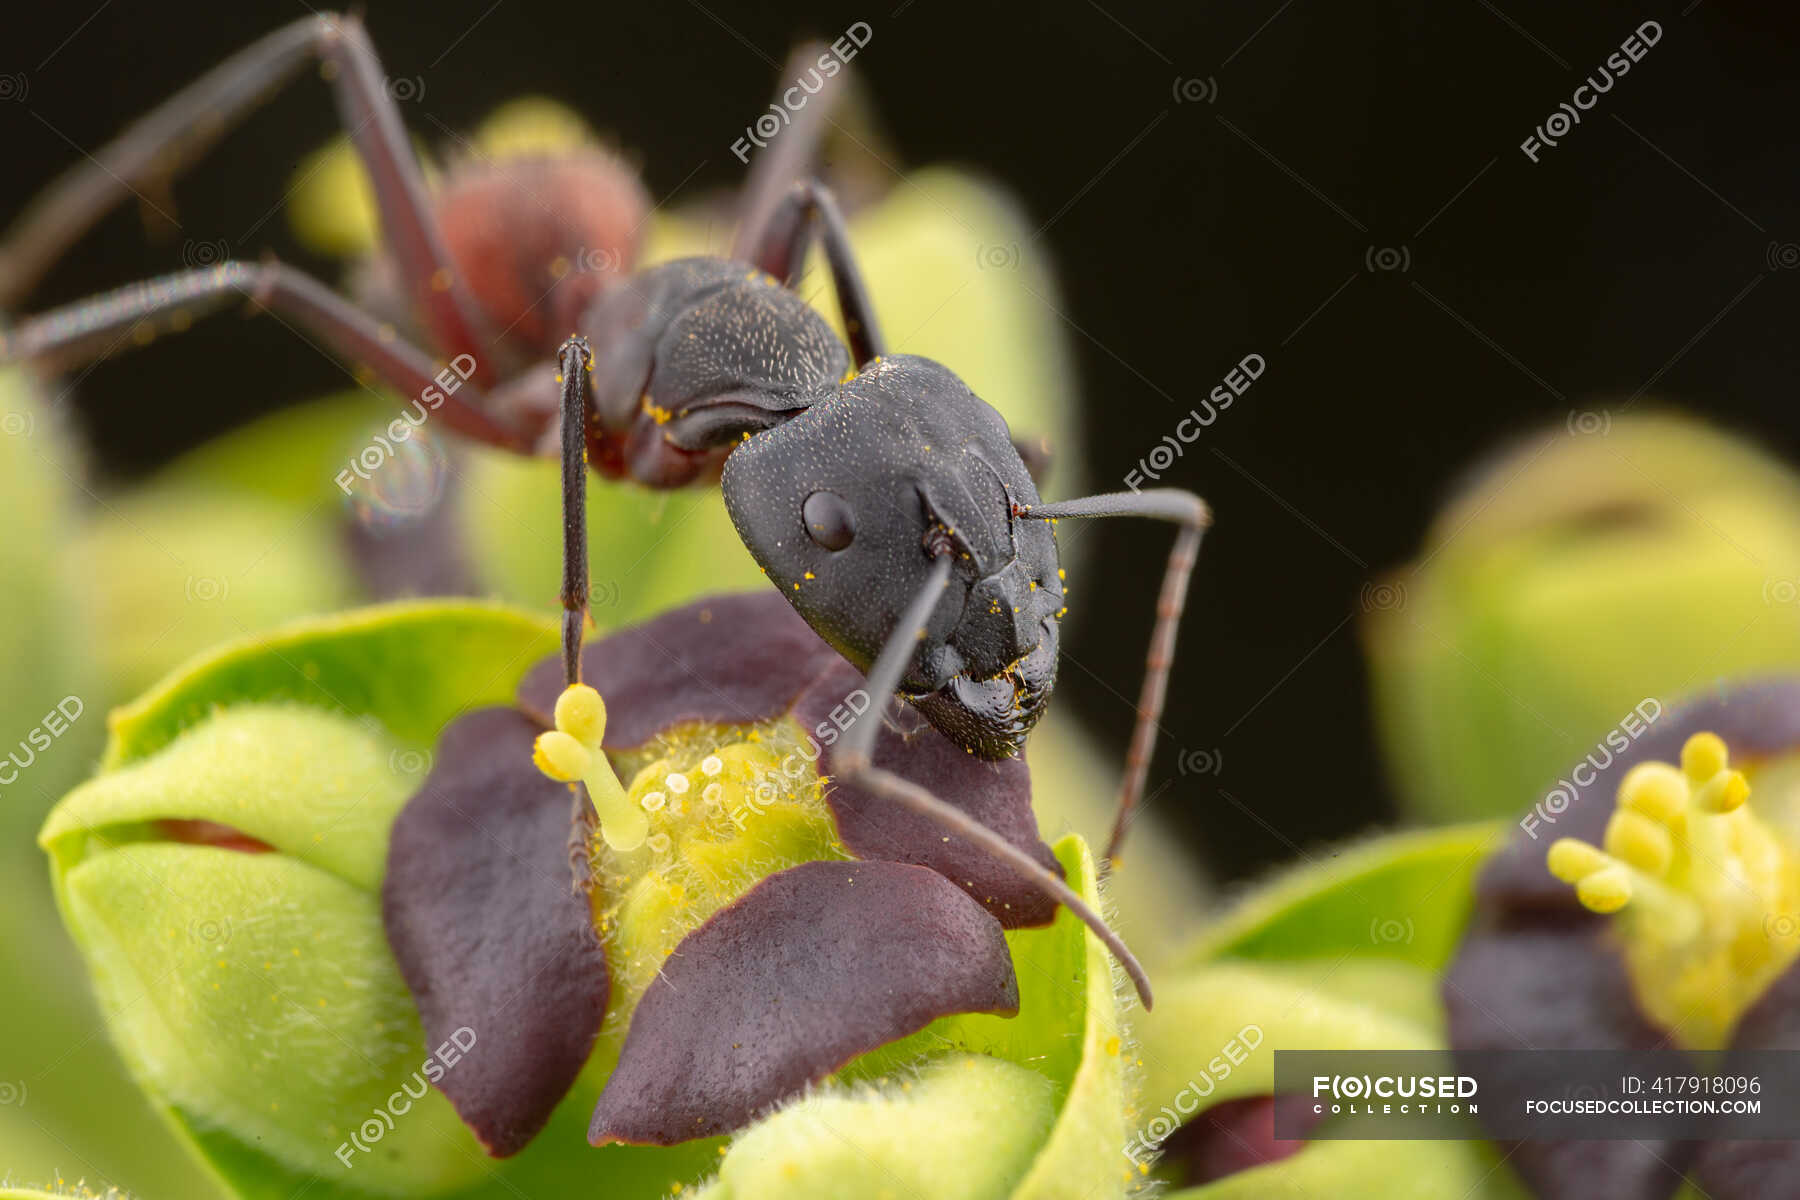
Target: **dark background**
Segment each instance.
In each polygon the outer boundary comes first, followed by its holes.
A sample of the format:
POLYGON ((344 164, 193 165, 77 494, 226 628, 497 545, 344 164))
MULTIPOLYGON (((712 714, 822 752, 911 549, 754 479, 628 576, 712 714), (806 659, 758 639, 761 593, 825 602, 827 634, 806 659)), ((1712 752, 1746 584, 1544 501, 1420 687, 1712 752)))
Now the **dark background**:
MULTIPOLYGON (((970 163, 1007 185, 1045 228, 1041 246, 1060 274, 1086 409, 1086 455, 1097 483, 1114 487, 1239 357, 1260 352, 1268 372, 1175 466, 1171 480, 1205 494, 1219 513, 1198 573, 1152 788, 1217 870, 1233 876, 1392 815, 1370 733, 1356 622, 1369 579, 1412 556, 1433 510, 1475 457, 1506 435, 1586 409, 1673 399, 1794 453, 1795 261, 1799 92, 1790 6, 1704 1, 1634 6, 1451 0, 1350 4, 1321 0, 987 7, 956 0, 882 0, 878 6, 542 3, 520 0, 374 3, 366 17, 390 75, 426 82, 412 127, 433 142, 527 90, 560 97, 642 157, 651 194, 731 186, 743 174, 728 145, 771 92, 786 48, 867 20, 874 38, 856 64, 903 161, 970 163), (1535 166, 1518 146, 1645 19, 1661 23, 1663 39, 1535 166), (1217 755, 1219 774, 1179 778, 1182 754, 1217 755)), ((0 102, 0 214, 15 214, 35 187, 222 56, 306 10, 287 4, 10 5, 0 48, 0 75, 27 81, 25 99, 0 102)), ((221 319, 92 371, 76 399, 103 468, 128 478, 233 423, 339 386, 342 374, 274 323, 221 319)), ((1076 609, 1061 695, 1123 749, 1167 530, 1109 523, 1089 586, 1113 599, 1076 609)), ((339 131, 325 88, 312 78, 279 97, 174 189, 184 229, 246 231, 277 204, 297 157, 339 131)), ((91 235, 34 296, 36 308, 180 265, 180 240, 155 242, 128 208, 91 235)), ((272 252, 320 272, 336 269, 299 249, 276 211, 234 253, 272 252)))

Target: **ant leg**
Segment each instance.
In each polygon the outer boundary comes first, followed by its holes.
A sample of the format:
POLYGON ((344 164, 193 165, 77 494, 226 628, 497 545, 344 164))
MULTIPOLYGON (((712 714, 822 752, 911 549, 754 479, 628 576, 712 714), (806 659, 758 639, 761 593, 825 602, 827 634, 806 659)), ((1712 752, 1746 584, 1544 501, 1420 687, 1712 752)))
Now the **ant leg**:
POLYGON ((485 415, 480 388, 435 364, 428 355, 318 281, 284 264, 228 262, 209 268, 179 273, 137 283, 28 319, 12 330, 0 331, 0 363, 39 359, 61 365, 107 357, 143 333, 153 332, 154 319, 165 315, 178 322, 213 311, 237 295, 281 319, 291 320, 323 340, 345 364, 366 364, 386 385, 431 405, 456 432, 495 446, 529 452, 529 440, 485 415))
MULTIPOLYGON (((794 184, 807 178, 817 170, 819 149, 835 109, 849 89, 847 70, 841 69, 821 81, 818 92, 807 94, 804 105, 795 112, 789 105, 773 105, 790 114, 788 122, 765 148, 759 149, 741 193, 739 218, 729 257, 737 261, 756 262, 754 248, 763 244, 768 227, 794 184)), ((784 87, 810 74, 808 64, 816 64, 829 50, 822 42, 807 42, 796 47, 789 55, 780 78, 784 87)), ((782 96, 805 90, 793 85, 782 96)))
POLYGON ((768 223, 762 241, 752 249, 750 261, 791 286, 801 272, 816 230, 823 244, 852 354, 858 369, 886 353, 886 343, 880 331, 871 298, 849 242, 845 221, 831 191, 814 179, 795 184, 768 223))
MULTIPOLYGON (((358 18, 322 13, 300 19, 250 44, 138 120, 94 155, 64 173, 33 200, 0 241, 0 311, 13 310, 65 249, 131 191, 160 183, 195 160, 240 120, 317 57, 333 90, 342 121, 373 184, 384 232, 407 286, 437 344, 454 352, 477 348, 477 334, 488 334, 482 314, 454 265, 427 200, 423 176, 373 46, 358 18)), ((483 363, 483 379, 493 378, 483 363)))
MULTIPOLYGON (((563 522, 562 641, 565 687, 581 683, 581 658, 590 588, 586 518, 586 489, 587 477, 586 432, 592 352, 587 338, 576 335, 566 340, 559 350, 561 465, 563 522)), ((577 781, 571 788, 573 795, 568 851, 574 889, 584 894, 591 889, 592 879, 589 851, 597 824, 596 809, 585 793, 585 785, 577 781)))
POLYGON ((581 682, 581 654, 589 596, 589 576, 586 525, 586 422, 592 353, 588 340, 576 334, 563 343, 558 354, 558 382, 560 386, 562 507, 563 511, 562 649, 566 687, 581 682))
POLYGON ((1086 924, 1115 958, 1132 981, 1146 1010, 1154 1003, 1145 970, 1116 933, 1066 882, 995 831, 939 798, 920 785, 872 764, 872 750, 888 701, 901 683, 908 663, 947 584, 952 563, 948 553, 934 557, 929 576, 896 625, 867 675, 869 692, 880 700, 863 718, 851 724, 834 755, 834 767, 843 778, 858 787, 883 796, 932 821, 952 835, 966 839, 1013 867, 1086 924))
POLYGON ((1069 517, 1141 516, 1178 523, 1181 527, 1167 562, 1156 610, 1156 621, 1148 654, 1113 827, 1105 854, 1110 864, 1117 861, 1128 827, 1144 788, 1158 724, 1163 709, 1180 618, 1185 604, 1189 579, 1199 551, 1202 534, 1211 521, 1209 509, 1197 495, 1181 489, 1154 489, 1138 492, 1112 493, 1053 503, 1014 507, 1016 515, 1048 520, 1069 517))

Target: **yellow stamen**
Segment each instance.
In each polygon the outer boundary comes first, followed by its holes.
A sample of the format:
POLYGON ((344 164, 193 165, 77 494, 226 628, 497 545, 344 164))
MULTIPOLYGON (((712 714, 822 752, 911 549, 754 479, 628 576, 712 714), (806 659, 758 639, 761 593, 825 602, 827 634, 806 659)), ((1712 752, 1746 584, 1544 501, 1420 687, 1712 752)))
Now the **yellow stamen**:
POLYGON ((534 762, 545 775, 562 783, 583 783, 598 817, 601 837, 611 849, 622 852, 636 849, 643 844, 650 828, 647 816, 629 797, 601 746, 606 722, 605 704, 597 692, 587 685, 574 684, 566 688, 555 704, 555 729, 539 736, 534 746, 534 762))
POLYGON ((604 702, 597 691, 590 686, 577 683, 566 688, 555 703, 555 726, 588 746, 599 746, 603 740, 606 724, 606 711, 604 702))
POLYGON ((1693 735, 1686 741, 1681 752, 1681 769, 1692 785, 1704 783, 1726 767, 1728 760, 1727 746, 1718 735, 1708 732, 1693 735))
POLYGON ((1716 1048, 1725 1045, 1739 1016, 1800 954, 1800 942, 1766 936, 1767 914, 1800 911, 1800 852, 1748 807, 1752 785, 1745 771, 1731 768, 1726 743, 1714 733, 1699 733, 1683 745, 1680 766, 1646 762, 1623 778, 1601 848, 1566 837, 1551 845, 1545 863, 1555 877, 1573 886, 1582 905, 1597 913, 1618 914, 1612 930, 1620 938, 1639 1002, 1652 1017, 1692 1048, 1716 1048))
POLYGON ((1749 785, 1741 771, 1720 771, 1710 778, 1695 795, 1696 804, 1708 812, 1718 814, 1728 813, 1740 808, 1749 798, 1749 785))
POLYGON ((1674 855, 1673 837, 1666 826, 1632 809, 1620 807, 1610 819, 1605 836, 1605 851, 1647 874, 1660 877, 1668 871, 1674 855))
POLYGON ((1597 913, 1610 913, 1620 911, 1631 901, 1633 894, 1630 873, 1623 864, 1612 864, 1581 879, 1577 885, 1577 894, 1584 906, 1597 913))
POLYGON ((552 730, 539 735, 534 745, 534 762, 541 772, 558 782, 573 783, 583 778, 592 767, 592 753, 574 737, 560 730, 552 730))
POLYGON ((1665 763, 1649 762, 1633 768, 1621 783, 1618 800, 1621 806, 1633 809, 1665 824, 1672 824, 1680 818, 1686 807, 1688 792, 1686 779, 1679 770, 1665 763))
POLYGON ((1583 877, 1604 869, 1610 864, 1607 855, 1598 849, 1578 839, 1564 837, 1553 843, 1547 856, 1547 865, 1552 874, 1565 883, 1576 884, 1583 877))

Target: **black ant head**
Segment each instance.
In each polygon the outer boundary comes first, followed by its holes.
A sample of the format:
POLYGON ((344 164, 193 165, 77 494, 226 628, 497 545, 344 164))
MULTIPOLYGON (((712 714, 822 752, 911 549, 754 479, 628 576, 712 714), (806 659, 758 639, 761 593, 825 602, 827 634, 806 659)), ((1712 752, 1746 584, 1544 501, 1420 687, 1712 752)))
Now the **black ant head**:
POLYGON ((934 556, 951 556, 952 575, 903 681, 902 694, 939 730, 972 753, 994 760, 1016 754, 1045 708, 1055 681, 1063 590, 1054 536, 1048 522, 1017 516, 1017 507, 1038 503, 1037 493, 999 414, 946 368, 920 357, 894 356, 876 360, 834 395, 742 443, 726 460, 722 483, 727 510, 753 556, 807 622, 848 660, 866 672, 929 575, 934 556))

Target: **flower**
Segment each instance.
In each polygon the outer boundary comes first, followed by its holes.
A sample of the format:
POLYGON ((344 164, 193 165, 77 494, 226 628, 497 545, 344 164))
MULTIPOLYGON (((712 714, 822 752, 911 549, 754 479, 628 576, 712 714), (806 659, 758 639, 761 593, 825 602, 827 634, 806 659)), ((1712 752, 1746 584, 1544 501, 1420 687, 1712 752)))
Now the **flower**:
MULTIPOLYGON (((554 724, 561 674, 553 659, 554 625, 504 608, 461 602, 391 604, 255 636, 194 661, 112 717, 102 771, 58 804, 41 834, 66 925, 87 962, 111 1034, 144 1091, 214 1174, 241 1195, 436 1196, 488 1200, 597 1187, 622 1200, 702 1193, 712 1200, 838 1197, 874 1170, 904 1192, 988 1200, 1119 1196, 1129 1038, 1107 953, 1078 920, 971 863, 958 882, 904 857, 959 865, 953 843, 924 844, 823 777, 837 724, 872 712, 838 661, 774 594, 714 599, 594 645, 585 672, 611 711, 565 705, 563 726, 587 757, 584 778, 609 763, 644 820, 643 839, 598 840, 576 859, 595 880, 588 896, 571 887, 571 791, 531 764, 533 743, 554 724), (600 1115, 600 1149, 584 1135, 600 1115)), ((1100 904, 1095 865, 1078 838, 1037 843, 1024 764, 980 768, 1003 786, 939 790, 1017 828, 1089 904, 1100 904)), ((956 780, 974 764, 933 748, 934 731, 911 722, 893 726, 877 755, 905 772, 956 780)))
POLYGON ((733 1131, 858 1057, 959 1012, 1016 1013, 1020 995, 1003 930, 1048 923, 1056 909, 1026 879, 929 823, 841 783, 826 787, 836 741, 855 720, 885 720, 874 759, 976 816, 1056 871, 1059 861, 1037 837, 1025 762, 976 760, 897 704, 874 701, 861 678, 776 595, 768 591, 705 600, 592 644, 583 655, 586 686, 561 689, 561 662, 549 659, 525 678, 517 707, 474 711, 445 730, 434 771, 396 820, 383 899, 389 936, 433 1042, 459 1027, 497 1031, 442 1088, 492 1153, 511 1154, 532 1139, 581 1072, 610 1014, 623 1039, 591 1124, 591 1141, 668 1145, 733 1131), (569 886, 571 787, 582 779, 599 817, 591 897, 569 886))
MULTIPOLYGON (((1693 699, 1616 756, 1608 754, 1550 825, 1527 821, 1484 871, 1479 884, 1479 918, 1445 980, 1452 1044, 1457 1049, 1679 1049, 1747 1051, 1800 1048, 1800 899, 1800 680, 1787 677, 1733 685, 1693 699)), ((1800 1172, 1800 1148, 1793 1142, 1523 1141, 1510 1159, 1540 1197, 1592 1195, 1597 1188, 1627 1200, 1663 1200, 1687 1177, 1716 1200, 1775 1195, 1774 1181, 1800 1172)))

